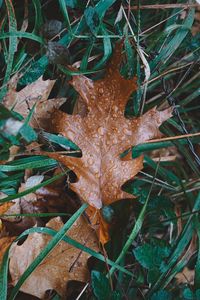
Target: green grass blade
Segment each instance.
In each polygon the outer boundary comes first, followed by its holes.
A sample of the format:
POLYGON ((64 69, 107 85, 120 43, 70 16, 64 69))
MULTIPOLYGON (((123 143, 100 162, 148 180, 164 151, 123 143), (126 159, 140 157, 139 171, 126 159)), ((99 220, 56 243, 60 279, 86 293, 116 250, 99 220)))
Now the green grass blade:
POLYGON ((117 1, 115 0, 100 0, 95 7, 95 9, 99 17, 100 18, 102 19, 105 15, 106 12, 110 7, 112 5, 117 1))
POLYGON ((71 26, 69 17, 66 4, 64 0, 59 0, 59 2, 60 8, 64 18, 65 23, 70 33, 71 33, 72 29, 71 31, 71 26))
POLYGON ((76 145, 71 141, 63 136, 61 136, 53 134, 47 132, 43 132, 43 134, 42 134, 44 138, 53 143, 60 144, 58 145, 74 149, 75 150, 80 150, 77 145, 76 145))
MULTIPOLYGON (((9 48, 7 60, 7 64, 6 71, 4 76, 3 85, 2 89, 0 93, 0 102, 5 95, 7 91, 7 85, 8 81, 9 81, 13 66, 14 55, 16 50, 17 44, 17 40, 16 36, 10 36, 9 39, 9 48)), ((17 29, 17 23, 16 21, 14 8, 11 0, 5 0, 6 5, 7 9, 8 18, 9 22, 9 30, 10 32, 18 30, 17 29)), ((1 34, 0 38, 2 38, 2 35, 4 34, 1 34)))
MULTIPOLYGON (((16 39, 17 37, 20 38, 25 38, 33 40, 41 44, 44 44, 44 42, 43 38, 42 38, 38 36, 33 33, 23 32, 15 30, 16 31, 12 31, 4 33, 3 32, 0 36, 0 39, 11 38, 16 39)), ((16 44, 15 45, 16 47, 16 44)))
MULTIPOLYGON (((7 172, 17 171, 19 170, 32 169, 46 167, 53 167, 57 165, 57 163, 54 159, 44 158, 44 157, 34 161, 31 161, 31 159, 28 161, 23 163, 13 164, 15 163, 4 165, 0 165, 0 171, 7 172)), ((18 161, 19 163, 19 160, 18 161)))
POLYGON ((87 68, 90 55, 94 46, 94 41, 92 40, 91 44, 89 46, 86 50, 84 55, 81 61, 80 69, 81 71, 85 71, 87 68))
MULTIPOLYGON (((195 217, 195 228, 197 233, 198 241, 198 251, 196 263, 195 268, 195 274, 194 283, 195 289, 200 289, 200 227, 199 218, 197 214, 195 217)), ((198 196, 200 199, 200 192, 198 196)))
POLYGON ((64 74, 72 76, 75 75, 84 74, 82 75, 93 74, 97 71, 72 71, 69 69, 67 69, 67 68, 60 65, 58 65, 58 69, 62 71, 64 74))
POLYGON ((7 300, 7 289, 8 273, 9 256, 9 250, 8 248, 4 254, 2 262, 0 268, 0 299, 3 300, 7 300))
MULTIPOLYGON (((172 139, 172 140, 156 142, 152 142, 141 144, 139 144, 132 148, 132 158, 136 158, 141 155, 141 154, 145 152, 150 151, 157 149, 165 148, 174 146, 173 140, 173 136, 172 139)), ((179 142, 180 145, 187 145, 188 142, 187 142, 186 138, 178 138, 174 141, 179 142)), ((199 139, 198 138, 197 142, 194 140, 193 144, 194 143, 199 143, 199 139)))
POLYGON ((41 10, 42 12, 41 2, 38 0, 32 0, 33 2, 33 3, 35 10, 35 23, 33 31, 33 33, 37 32, 41 27, 43 22, 42 17, 41 10))
POLYGON ((195 14, 195 10, 193 9, 191 9, 188 14, 188 15, 184 21, 181 28, 178 30, 177 31, 175 35, 170 41, 163 49, 160 53, 153 61, 151 64, 151 68, 154 69, 161 61, 163 65, 164 64, 167 62, 167 61, 173 54, 178 48, 188 33, 190 28, 191 28, 193 23, 195 14))
POLYGON ((104 50, 104 54, 101 60, 95 65, 94 70, 98 70, 98 69, 102 68, 102 67, 109 58, 111 56, 112 52, 112 47, 110 39, 108 36, 107 29, 106 31, 105 25, 104 27, 102 23, 101 28, 102 32, 104 36, 103 41, 104 50))

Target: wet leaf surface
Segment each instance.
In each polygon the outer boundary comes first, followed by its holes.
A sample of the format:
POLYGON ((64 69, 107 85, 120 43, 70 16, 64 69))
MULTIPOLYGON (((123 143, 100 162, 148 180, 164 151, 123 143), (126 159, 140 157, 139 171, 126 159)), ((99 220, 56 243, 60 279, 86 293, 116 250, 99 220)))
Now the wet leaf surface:
POLYGON ((121 188, 126 181, 133 178, 143 167, 143 155, 133 160, 127 156, 122 160, 119 155, 132 146, 142 143, 156 137, 160 136, 158 128, 165 120, 171 117, 171 108, 164 111, 158 111, 155 107, 140 117, 133 119, 129 119, 125 118, 124 113, 125 106, 131 94, 137 90, 136 78, 126 79, 120 74, 120 66, 122 58, 122 43, 118 43, 113 56, 106 69, 104 78, 94 81, 82 75, 74 75, 71 82, 73 86, 80 95, 83 101, 87 107, 88 113, 84 114, 69 115, 59 110, 55 111, 52 118, 52 130, 57 133, 61 134, 75 143, 82 151, 82 158, 70 157, 56 153, 45 153, 49 156, 57 160, 74 171, 78 178, 78 181, 70 184, 71 189, 79 195, 81 199, 97 209, 101 209, 103 205, 108 205, 118 200, 126 198, 134 198, 134 196, 125 192, 121 188))

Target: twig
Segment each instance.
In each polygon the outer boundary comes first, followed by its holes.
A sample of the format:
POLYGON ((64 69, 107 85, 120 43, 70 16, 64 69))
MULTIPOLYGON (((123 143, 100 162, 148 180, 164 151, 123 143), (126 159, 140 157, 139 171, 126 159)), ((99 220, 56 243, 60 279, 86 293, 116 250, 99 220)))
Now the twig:
POLYGON ((163 23, 164 23, 168 20, 181 13, 185 10, 183 9, 179 11, 174 14, 173 14, 165 19, 156 24, 151 27, 140 33, 141 36, 145 34, 155 28, 163 23))
POLYGON ((84 287, 79 294, 76 299, 77 300, 81 299, 80 298, 83 294, 89 285, 89 283, 86 283, 84 287))
MULTIPOLYGON (((179 67, 178 67, 171 69, 168 70, 158 75, 158 76, 151 79, 149 79, 148 83, 151 83, 161 78, 165 75, 175 72, 176 72, 193 64, 193 62, 190 62, 186 64, 179 67)), ((143 84, 146 84, 145 80, 143 84)))
POLYGON ((198 133, 187 134, 175 136, 169 137, 158 139, 154 139, 144 142, 147 143, 157 142, 168 141, 180 139, 191 137, 198 136, 200 136, 200 132, 196 132, 198 133))
MULTIPOLYGON (((152 5, 142 5, 141 4, 140 9, 167 9, 182 8, 186 9, 191 8, 195 8, 200 7, 200 5, 198 4, 156 4, 152 5)), ((130 6, 131 10, 137 10, 138 8, 138 6, 136 5, 134 6, 130 6)), ((128 9, 129 7, 127 6, 124 8, 128 9)))

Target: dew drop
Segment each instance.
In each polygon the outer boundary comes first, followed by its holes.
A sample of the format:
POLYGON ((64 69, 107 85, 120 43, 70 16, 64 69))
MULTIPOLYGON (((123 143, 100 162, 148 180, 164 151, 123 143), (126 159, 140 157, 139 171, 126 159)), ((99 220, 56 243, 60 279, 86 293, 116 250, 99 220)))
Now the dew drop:
POLYGON ((126 128, 123 130, 123 132, 126 136, 127 135, 131 136, 132 134, 132 132, 126 128))
POLYGON ((74 134, 72 130, 67 130, 67 136, 69 139, 73 139, 74 134))
POLYGON ((113 137, 112 144, 116 145, 118 143, 118 139, 115 137, 113 137))
POLYGON ((93 165, 94 161, 92 158, 89 158, 87 161, 89 165, 93 165))
POLYGON ((99 127, 98 130, 97 130, 100 135, 104 135, 105 131, 105 128, 101 127, 99 127))
POLYGON ((104 91, 103 88, 99 88, 98 91, 100 94, 103 94, 104 91))
POLYGON ((109 163, 109 165, 114 165, 114 161, 112 160, 110 160, 109 163))
POLYGON ((113 106, 114 113, 115 112, 119 111, 118 110, 118 107, 117 106, 113 106))

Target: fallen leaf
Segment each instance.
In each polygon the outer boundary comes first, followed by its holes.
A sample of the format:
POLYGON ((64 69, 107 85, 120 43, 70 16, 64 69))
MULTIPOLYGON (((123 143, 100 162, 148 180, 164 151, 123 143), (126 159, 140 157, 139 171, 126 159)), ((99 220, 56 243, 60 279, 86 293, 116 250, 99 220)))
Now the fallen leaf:
MULTIPOLYGON (((66 296, 66 285, 69 280, 75 280, 84 282, 88 280, 89 276, 87 265, 87 261, 90 255, 64 242, 60 242, 52 251, 49 255, 33 272, 24 283, 21 288, 21 291, 35 296, 41 299, 43 299, 46 290, 54 289, 57 293, 63 297, 66 296)), ((23 273, 30 264, 48 243, 52 239, 49 235, 34 233, 29 235, 23 244, 18 246, 17 244, 13 245, 12 248, 10 258, 10 265, 9 267, 13 285, 15 285, 23 273)), ((74 224, 67 234, 70 237, 98 252, 98 242, 95 233, 82 216, 74 223, 74 224)), ((58 217, 51 220, 46 226, 58 231, 63 225, 63 221, 58 217)))
POLYGON ((58 110, 55 111, 52 117, 52 130, 66 137, 74 142, 82 151, 82 157, 80 158, 67 156, 56 153, 48 153, 48 155, 56 159, 74 171, 78 178, 78 182, 70 184, 71 189, 79 194, 83 200, 98 209, 115 201, 124 198, 133 198, 133 196, 121 190, 122 185, 128 180, 134 177, 143 168, 143 156, 127 161, 120 159, 120 154, 127 149, 133 146, 159 136, 159 132, 158 127, 171 116, 171 108, 164 111, 159 111, 154 108, 149 111, 139 118, 131 119, 124 118, 124 108, 132 92, 137 89, 136 78, 127 80, 121 76, 119 69, 121 58, 122 43, 119 43, 116 48, 113 57, 107 67, 105 77, 102 79, 94 81, 82 75, 74 75, 71 83, 80 95, 87 106, 88 113, 84 118, 80 115, 70 115, 58 110))
MULTIPOLYGON (((96 81, 94 81, 82 75, 74 75, 72 79, 71 83, 81 97, 83 103, 87 108, 87 112, 70 115, 59 110, 55 110, 52 116, 52 131, 62 135, 74 142, 82 151, 82 157, 71 157, 57 153, 42 152, 57 160, 75 172, 78 179, 76 183, 70 183, 70 188, 79 195, 81 199, 97 209, 101 209, 103 205, 108 205, 118 200, 126 198, 134 198, 134 196, 129 194, 121 189, 124 183, 134 177, 143 167, 143 155, 133 160, 128 156, 124 159, 120 159, 120 154, 132 146, 145 142, 153 138, 160 136, 159 127, 164 121, 171 117, 171 108, 161 111, 154 108, 150 110, 140 117, 132 119, 125 118, 124 111, 127 102, 131 94, 137 89, 136 78, 126 79, 121 76, 119 69, 122 57, 122 43, 117 43, 113 56, 107 67, 104 78, 96 81)), ((108 233, 104 232, 103 242, 108 233)), ((101 219, 95 224, 102 224, 101 219)))
POLYGON ((49 95, 55 83, 55 80, 43 80, 41 77, 34 82, 28 85, 18 92, 16 90, 18 80, 20 76, 14 76, 11 80, 9 86, 8 93, 4 98, 3 103, 7 108, 12 109, 20 114, 25 118, 27 117, 30 111, 36 103, 35 111, 34 112, 34 116, 29 124, 35 128, 42 127, 46 125, 46 121, 49 117, 53 109, 58 108, 67 100, 65 98, 51 99, 48 100, 49 95))
POLYGON ((43 101, 47 99, 55 83, 55 80, 49 80, 43 81, 42 76, 34 82, 28 85, 18 92, 16 90, 19 77, 15 76, 11 79, 7 95, 5 96, 3 100, 3 104, 8 108, 14 108, 15 111, 19 112, 22 116, 26 117, 29 113, 28 106, 26 102, 26 101, 31 105, 29 106, 31 109, 37 100, 43 101))

